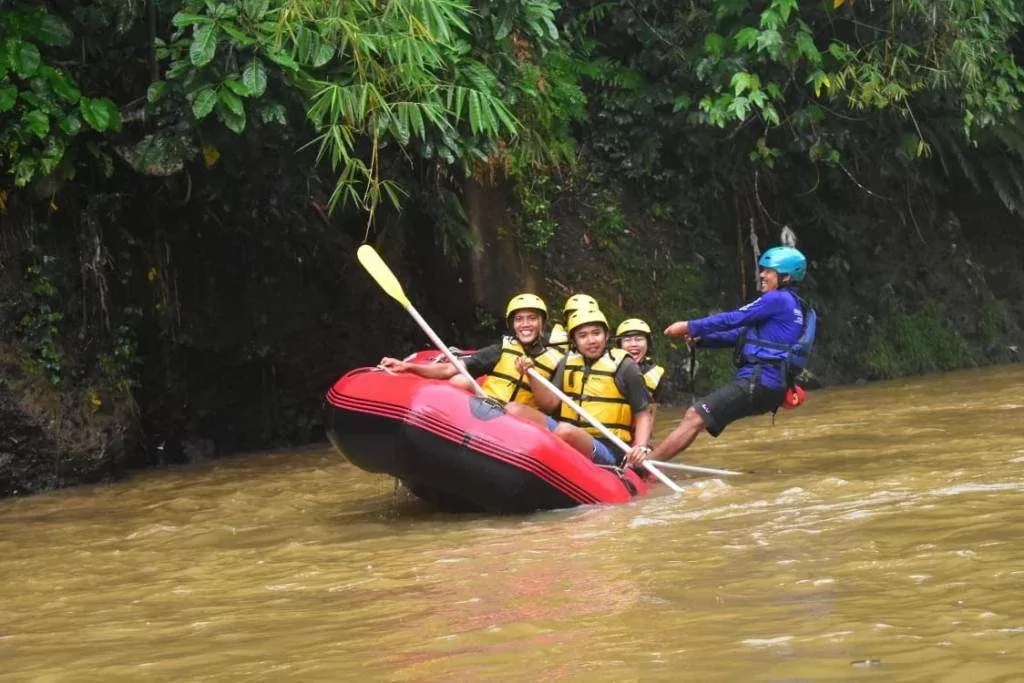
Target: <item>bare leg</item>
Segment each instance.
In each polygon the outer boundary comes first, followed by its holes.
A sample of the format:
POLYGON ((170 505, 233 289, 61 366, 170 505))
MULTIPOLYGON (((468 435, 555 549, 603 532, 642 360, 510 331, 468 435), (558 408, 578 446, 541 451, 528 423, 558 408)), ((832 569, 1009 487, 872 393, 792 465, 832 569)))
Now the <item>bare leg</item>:
POLYGON ((565 423, 560 422, 556 427, 553 433, 579 452, 589 460, 594 450, 594 440, 592 436, 581 428, 565 423))
POLYGON ((668 436, 655 447, 648 457, 653 460, 668 460, 687 448, 704 429, 705 425, 701 416, 691 406, 685 413, 679 424, 668 436))
POLYGON ((517 417, 534 422, 546 428, 547 426, 547 416, 538 410, 529 406, 519 403, 514 402, 506 404, 505 409, 508 414, 517 417))
MULTIPOLYGON (((552 433, 572 447, 589 460, 593 452, 594 444, 593 437, 582 429, 570 424, 559 422, 552 433)), ((546 428, 548 416, 536 409, 519 403, 508 403, 505 411, 510 415, 534 422, 546 428)))
POLYGON ((451 377, 447 380, 452 384, 460 388, 470 392, 475 392, 468 379, 467 379, 460 374, 457 374, 451 377))

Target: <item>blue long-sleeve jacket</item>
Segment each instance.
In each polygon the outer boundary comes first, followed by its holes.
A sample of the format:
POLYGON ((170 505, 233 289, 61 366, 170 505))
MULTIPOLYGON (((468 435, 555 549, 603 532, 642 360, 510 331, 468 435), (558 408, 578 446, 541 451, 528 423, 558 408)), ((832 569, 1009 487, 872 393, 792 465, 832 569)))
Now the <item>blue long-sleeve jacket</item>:
MULTIPOLYGON (((804 325, 804 312, 797 297, 787 289, 767 292, 754 301, 736 310, 689 321, 689 333, 691 337, 700 337, 700 347, 705 348, 735 347, 744 331, 750 328, 756 328, 758 337, 770 341, 785 344, 793 344, 800 339, 804 325)), ((768 387, 783 388, 787 383, 781 369, 772 365, 761 365, 760 383, 768 387)), ((746 379, 754 375, 757 364, 745 358, 734 376, 738 379, 746 379)))

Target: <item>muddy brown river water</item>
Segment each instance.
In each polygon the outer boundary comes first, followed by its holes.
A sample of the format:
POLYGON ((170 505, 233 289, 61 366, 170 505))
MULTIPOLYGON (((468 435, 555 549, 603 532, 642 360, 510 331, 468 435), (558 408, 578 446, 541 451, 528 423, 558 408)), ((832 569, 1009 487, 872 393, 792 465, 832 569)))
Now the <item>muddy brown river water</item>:
MULTIPOLYGON (((227 459, 201 466, 140 474, 120 483, 0 502, 0 681, 193 681, 484 680, 919 681, 1024 681, 1024 366, 1018 365, 815 392, 806 405, 777 419, 755 418, 731 426, 718 441, 701 436, 684 461, 754 471, 747 477, 699 480, 678 496, 661 487, 631 504, 506 517, 440 515, 396 490, 391 480, 356 470, 326 446, 227 459)), ((662 409, 655 433, 666 434, 680 411, 662 409)))

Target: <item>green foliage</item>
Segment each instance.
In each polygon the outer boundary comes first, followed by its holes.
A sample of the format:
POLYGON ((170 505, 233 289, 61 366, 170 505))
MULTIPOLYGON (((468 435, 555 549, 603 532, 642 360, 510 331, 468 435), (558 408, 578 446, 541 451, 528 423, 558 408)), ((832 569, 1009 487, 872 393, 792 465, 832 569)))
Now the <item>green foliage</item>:
POLYGON ((554 217, 552 209, 552 200, 562 188, 554 182, 550 174, 538 174, 531 178, 523 177, 517 181, 515 188, 521 219, 520 238, 524 246, 538 253, 544 253, 557 232, 558 224, 554 217))
POLYGON ((896 309, 872 327, 863 351, 863 362, 872 374, 872 378, 878 379, 956 369, 973 363, 965 341, 958 332, 946 319, 942 311, 935 304, 928 304, 910 314, 896 309))
POLYGON ((72 142, 83 130, 83 122, 96 132, 118 131, 121 125, 121 117, 115 104, 109 99, 84 97, 73 77, 46 57, 49 53, 68 46, 72 38, 72 32, 65 23, 41 6, 0 11, 0 159, 0 174, 10 178, 16 187, 23 187, 36 177, 53 174, 72 151, 72 142))
POLYGON ((19 328, 26 346, 30 353, 34 370, 41 373, 54 385, 61 383, 64 370, 65 360, 58 347, 58 341, 60 334, 60 326, 64 318, 62 301, 58 290, 52 278, 52 271, 56 268, 53 257, 43 256, 38 263, 29 266, 26 270, 26 287, 29 297, 30 303, 19 322, 19 328))
POLYGON ((249 123, 287 125, 286 106, 289 94, 288 88, 301 84, 302 73, 295 58, 297 54, 318 64, 324 55, 334 54, 325 37, 313 32, 302 22, 291 25, 283 24, 290 2, 261 2, 221 3, 186 0, 171 20, 175 30, 168 41, 157 39, 157 57, 168 62, 166 80, 151 85, 147 97, 150 105, 157 105, 169 98, 184 97, 196 122, 201 121, 211 115, 234 134, 241 134, 249 123), (272 74, 281 87, 268 91, 272 74))
POLYGON ((118 325, 111 338, 109 351, 98 354, 98 365, 104 386, 122 394, 129 394, 134 389, 140 386, 138 379, 138 372, 143 362, 139 355, 137 338, 135 327, 141 312, 136 309, 128 309, 126 313, 128 322, 118 325))
POLYGON ((372 1, 269 0, 232 5, 210 1, 186 0, 172 21, 177 30, 159 49, 159 57, 169 60, 166 78, 176 89, 160 88, 150 93, 151 103, 180 92, 197 123, 211 116, 238 134, 253 120, 285 123, 284 112, 290 93, 307 98, 306 113, 317 137, 310 143, 337 176, 329 204, 354 206, 372 216, 381 201, 398 206, 407 190, 387 174, 413 156, 472 175, 481 168, 510 167, 514 177, 571 159, 573 147, 568 123, 583 114, 581 89, 567 67, 566 51, 560 43, 554 12, 559 5, 548 0, 509 1, 484 4, 476 11, 460 0, 433 2, 414 0, 372 1))
POLYGON ((467 31, 468 6, 455 1, 425 3, 420 0, 329 2, 275 0, 243 3, 240 8, 222 3, 186 1, 173 20, 178 29, 168 44, 161 46, 161 56, 171 59, 166 77, 179 83, 198 121, 212 114, 236 134, 245 130, 251 106, 259 108, 261 121, 283 121, 281 95, 271 82, 309 95, 308 117, 318 135, 312 143, 338 176, 330 204, 349 203, 372 214, 383 199, 397 205, 403 192, 395 181, 382 177, 382 147, 415 148, 425 157, 466 164, 487 158, 487 142, 516 133, 516 123, 498 93, 499 85, 494 73, 468 54, 467 31))
MULTIPOLYGON (((710 146, 708 128, 722 130, 716 152, 705 163, 730 173, 813 167, 815 184, 831 168, 840 170, 858 192, 866 188, 850 169, 862 164, 901 174, 909 163, 927 162, 934 146, 953 147, 972 166, 979 164, 977 149, 1015 117, 1021 106, 1024 75, 1013 54, 1024 25, 1024 12, 1015 0, 986 3, 898 1, 891 3, 799 3, 789 0, 760 3, 738 0, 715 0, 680 11, 675 3, 654 0, 613 7, 593 2, 573 2, 574 39, 590 60, 581 77, 594 81, 598 107, 591 113, 604 130, 589 143, 594 151, 609 158, 627 177, 670 184, 682 163, 710 146)), ((1013 156, 1011 173, 977 173, 1012 210, 1021 205, 1016 178, 1024 176, 1024 159, 1013 156)))

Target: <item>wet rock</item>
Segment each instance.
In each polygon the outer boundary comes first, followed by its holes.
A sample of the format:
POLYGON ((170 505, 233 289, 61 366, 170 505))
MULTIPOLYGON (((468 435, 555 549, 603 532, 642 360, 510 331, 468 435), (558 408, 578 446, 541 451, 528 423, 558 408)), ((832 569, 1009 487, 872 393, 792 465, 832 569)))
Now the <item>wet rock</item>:
POLYGON ((207 461, 213 459, 216 454, 216 445, 214 441, 210 439, 199 437, 193 437, 183 441, 182 446, 182 453, 187 463, 198 463, 207 461))
POLYGON ((9 350, 0 348, 0 497, 32 493, 63 486, 107 480, 118 476, 123 469, 126 450, 124 436, 130 432, 131 419, 113 411, 109 414, 94 411, 86 397, 54 387, 44 380, 21 372, 18 362, 6 362, 14 356, 9 350))

